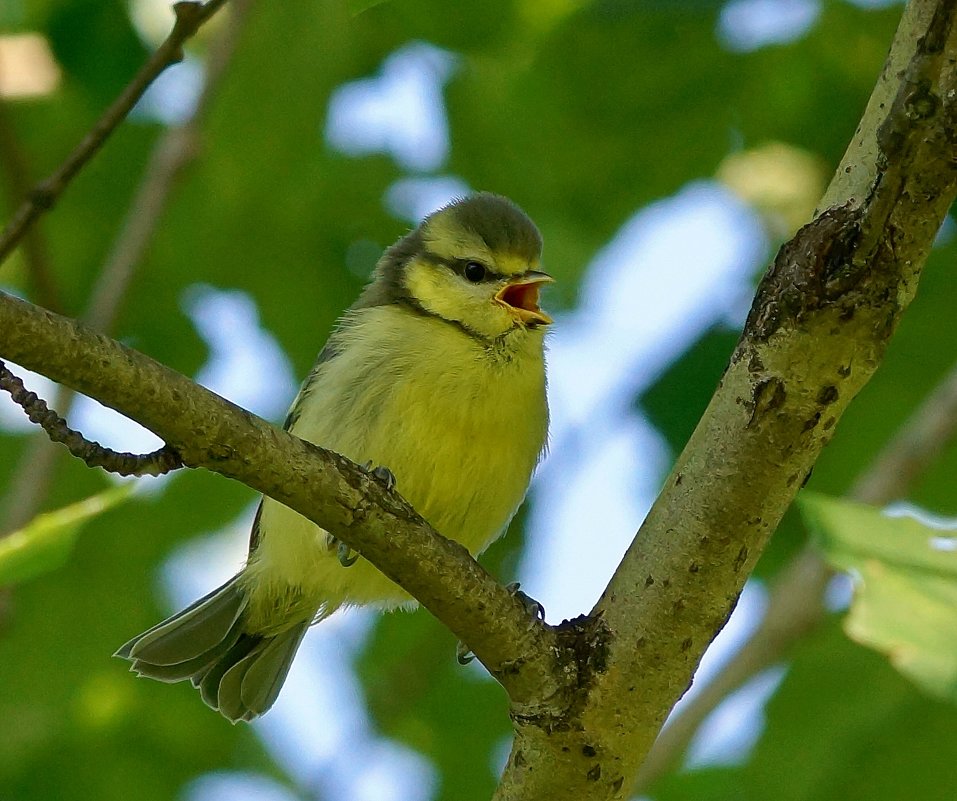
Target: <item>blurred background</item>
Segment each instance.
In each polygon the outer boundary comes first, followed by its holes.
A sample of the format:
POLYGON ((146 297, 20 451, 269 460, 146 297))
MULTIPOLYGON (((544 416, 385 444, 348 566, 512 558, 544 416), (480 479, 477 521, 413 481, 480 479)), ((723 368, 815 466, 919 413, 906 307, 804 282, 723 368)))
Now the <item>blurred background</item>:
MULTIPOLYGON (((551 444, 523 511, 482 560, 503 581, 519 580, 555 623, 588 611, 600 594, 722 374, 761 273, 779 244, 808 219, 860 118, 901 14, 901 4, 838 0, 503 0, 450 4, 416 0, 273 3, 234 0, 190 42, 184 62, 168 70, 0 274, 0 288, 86 320, 253 411, 278 423, 339 313, 353 302, 381 251, 430 211, 473 188, 508 194, 537 222, 545 238, 544 267, 557 278, 544 303, 557 319, 549 341, 551 444)), ((101 799, 415 801, 488 799, 509 750, 506 697, 480 666, 458 667, 453 637, 426 613, 339 613, 309 633, 276 708, 252 726, 231 726, 202 705, 191 688, 135 680, 111 654, 123 641, 233 575, 242 562, 256 497, 244 486, 204 472, 185 471, 108 496, 113 506, 71 531, 59 554, 4 590, 0 607, 0 800, 101 799)), ((664 773, 635 791, 644 799, 953 799, 957 785, 957 707, 916 688, 882 656, 850 641, 840 627, 851 584, 838 576, 826 586, 827 619, 710 711, 664 773)), ((7 217, 31 185, 56 167, 169 30, 172 17, 166 0, 4 0, 0 8, 0 202, 7 217)), ((955 243, 950 222, 939 235, 921 286, 879 373, 849 410, 814 473, 810 488, 841 496, 954 361, 955 243)), ((0 397, 0 530, 9 531, 118 484, 40 442, 24 416, 0 397)), ((769 546, 730 624, 705 658, 695 688, 717 675, 763 617, 770 585, 808 539, 797 515, 790 512, 769 546)), ((76 399, 69 420, 90 437, 123 450, 149 450, 156 439, 89 400, 76 399)), ((937 515, 957 515, 957 448, 949 448, 912 492, 911 503, 937 515)), ((50 399, 58 389, 34 375, 27 382, 50 399)))

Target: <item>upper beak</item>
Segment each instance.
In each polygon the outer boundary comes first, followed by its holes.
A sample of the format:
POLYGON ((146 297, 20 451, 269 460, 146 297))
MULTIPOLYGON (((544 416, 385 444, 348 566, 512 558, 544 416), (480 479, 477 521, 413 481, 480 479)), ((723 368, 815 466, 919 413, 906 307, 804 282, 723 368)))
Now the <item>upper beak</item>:
POLYGON ((494 299, 503 305, 523 324, 530 327, 552 324, 553 319, 539 308, 539 292, 542 284, 555 281, 549 274, 540 271, 530 270, 511 279, 495 294, 494 299))

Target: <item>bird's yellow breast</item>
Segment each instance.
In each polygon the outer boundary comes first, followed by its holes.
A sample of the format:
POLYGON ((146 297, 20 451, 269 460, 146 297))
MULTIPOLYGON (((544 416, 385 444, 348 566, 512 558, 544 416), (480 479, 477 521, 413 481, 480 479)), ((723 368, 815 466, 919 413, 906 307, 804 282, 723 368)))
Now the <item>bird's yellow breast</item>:
MULTIPOLYGON (((523 499, 530 477, 545 444, 547 421, 542 331, 517 330, 494 345, 483 343, 447 322, 392 305, 352 311, 332 341, 337 354, 321 366, 305 394, 291 432, 359 462, 386 466, 395 474, 398 490, 442 535, 457 540, 476 555, 501 533, 523 499)), ((261 543, 246 569, 255 586, 294 585, 303 595, 319 604, 376 603, 390 607, 409 598, 364 560, 344 569, 328 549, 324 532, 284 506, 266 498, 260 522, 261 543)))

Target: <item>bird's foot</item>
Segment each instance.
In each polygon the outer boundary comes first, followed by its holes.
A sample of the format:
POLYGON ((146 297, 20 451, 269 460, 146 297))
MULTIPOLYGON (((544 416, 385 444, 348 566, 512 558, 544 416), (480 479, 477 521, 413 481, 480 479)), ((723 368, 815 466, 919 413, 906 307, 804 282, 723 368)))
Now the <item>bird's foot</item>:
POLYGON ((342 567, 350 567, 356 563, 360 555, 354 551, 345 543, 339 540, 331 534, 326 534, 326 546, 329 551, 335 550, 338 560, 342 567))
MULTIPOLYGON (((521 591, 519 582, 512 582, 505 586, 507 590, 522 603, 528 613, 543 622, 545 618, 545 608, 541 603, 521 591)), ((471 650, 463 641, 459 641, 456 646, 456 659, 460 665, 466 665, 473 661, 475 656, 471 650)))
POLYGON ((385 485, 386 489, 391 491, 396 485, 396 478, 389 468, 382 466, 374 466, 371 460, 360 466, 362 470, 372 476, 385 485))
POLYGON ((459 664, 465 666, 474 660, 475 655, 463 641, 458 641, 456 645, 456 659, 459 664))
POLYGON ((522 603, 528 613, 541 621, 545 621, 545 608, 541 603, 521 591, 519 582, 512 582, 505 586, 508 591, 522 603))
POLYGON ((350 567, 355 564, 359 558, 359 554, 353 551, 346 543, 339 541, 337 545, 337 557, 342 567, 350 567))
MULTIPOLYGON (((354 551, 346 544, 330 534, 327 534, 327 550, 335 550, 339 563, 344 567, 348 568, 356 563, 360 555, 354 551)), ((394 488, 396 481, 394 474, 387 468, 383 466, 373 467, 373 462, 369 461, 361 465, 361 469, 385 485, 386 489, 390 490, 394 488)))

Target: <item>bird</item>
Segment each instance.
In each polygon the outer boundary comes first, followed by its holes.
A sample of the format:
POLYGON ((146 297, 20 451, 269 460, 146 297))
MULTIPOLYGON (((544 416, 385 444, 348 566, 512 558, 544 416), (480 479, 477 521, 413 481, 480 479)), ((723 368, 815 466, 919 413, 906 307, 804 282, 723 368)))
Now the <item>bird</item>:
MULTIPOLYGON (((475 557, 503 533, 525 497, 533 473, 546 448, 549 412, 546 397, 545 334, 553 320, 540 306, 540 289, 554 279, 541 269, 542 237, 537 227, 515 203, 501 195, 482 191, 453 201, 424 218, 420 224, 384 251, 359 299, 341 316, 291 406, 283 427, 296 436, 347 457, 398 491, 435 530, 465 546, 475 557)), ((246 563, 234 577, 195 603, 125 643, 114 655, 131 662, 131 672, 167 683, 189 681, 207 705, 232 722, 251 721, 266 712, 275 702, 306 630, 342 607, 363 606, 385 611, 416 605, 410 595, 329 533, 275 500, 263 496, 253 521, 246 563)))

